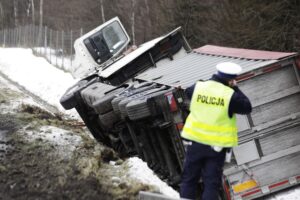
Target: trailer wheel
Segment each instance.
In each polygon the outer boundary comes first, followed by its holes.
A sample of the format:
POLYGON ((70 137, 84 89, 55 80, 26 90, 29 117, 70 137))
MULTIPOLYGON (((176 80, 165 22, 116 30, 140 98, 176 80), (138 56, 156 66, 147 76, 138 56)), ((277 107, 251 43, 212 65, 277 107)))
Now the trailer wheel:
POLYGON ((118 94, 123 91, 124 91, 124 88, 119 88, 115 90, 114 90, 107 94, 103 97, 97 101, 93 103, 93 107, 98 114, 103 114, 108 112, 112 110, 112 106, 111 102, 116 96, 118 94))
POLYGON ((114 113, 114 111, 110 111, 104 114, 99 115, 99 119, 101 123, 104 127, 104 128, 109 129, 111 129, 115 123, 119 121, 120 120, 119 116, 114 113))
POLYGON ((87 86, 88 82, 87 80, 81 80, 69 88, 67 90, 63 95, 60 100, 60 104, 64 107, 64 109, 68 110, 73 108, 77 105, 77 101, 75 97, 75 93, 81 90, 87 86))

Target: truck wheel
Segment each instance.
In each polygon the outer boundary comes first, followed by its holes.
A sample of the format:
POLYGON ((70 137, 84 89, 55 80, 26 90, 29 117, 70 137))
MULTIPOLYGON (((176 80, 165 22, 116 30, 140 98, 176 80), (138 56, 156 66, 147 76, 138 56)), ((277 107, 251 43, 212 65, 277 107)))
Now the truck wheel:
POLYGON ((67 110, 74 108, 78 103, 76 98, 75 95, 75 94, 84 89, 90 85, 98 81, 99 81, 99 77, 95 76, 91 76, 79 81, 75 84, 69 88, 67 90, 61 98, 60 101, 61 105, 67 110))
POLYGON ((114 111, 110 111, 107 113, 99 115, 99 119, 101 123, 104 127, 104 128, 109 129, 111 129, 115 123, 119 121, 120 120, 119 116, 114 113, 114 111))
POLYGON ((121 96, 117 97, 112 100, 112 104, 113 110, 114 110, 116 114, 121 114, 119 106, 119 103, 124 99, 128 97, 131 97, 138 94, 139 93, 144 92, 148 90, 153 89, 155 88, 156 84, 145 82, 147 83, 141 83, 137 85, 134 85, 129 92, 121 96))
POLYGON ((124 91, 124 88, 119 88, 115 90, 114 90, 107 94, 97 101, 93 103, 93 107, 98 114, 103 114, 108 112, 112 110, 112 106, 111 101, 115 98, 117 94, 122 93, 120 92, 124 91))
POLYGON ((132 120, 136 120, 150 116, 151 116, 151 113, 146 102, 146 99, 141 100, 140 99, 132 101, 126 105, 126 109, 128 114, 128 117, 132 120))
POLYGON ((127 99, 123 99, 118 105, 119 109, 119 111, 122 117, 126 117, 127 115, 126 105, 130 102, 131 98, 125 98, 127 99))
POLYGON ((111 102, 113 110, 117 115, 120 115, 119 104, 122 100, 126 98, 125 96, 118 96, 120 97, 115 97, 111 102))
POLYGON ((168 90, 163 90, 161 91, 156 91, 153 93, 151 93, 143 98, 137 99, 134 100, 127 104, 126 107, 127 112, 128 116, 131 120, 136 120, 150 116, 151 116, 151 112, 149 107, 147 103, 147 100, 152 98, 166 93, 167 91, 168 90))
POLYGON ((68 110, 74 108, 77 104, 77 102, 74 94, 79 91, 86 87, 86 86, 88 82, 87 80, 82 80, 76 83, 76 84, 72 86, 68 89, 67 90, 61 98, 60 100, 60 104, 64 107, 64 109, 68 110))

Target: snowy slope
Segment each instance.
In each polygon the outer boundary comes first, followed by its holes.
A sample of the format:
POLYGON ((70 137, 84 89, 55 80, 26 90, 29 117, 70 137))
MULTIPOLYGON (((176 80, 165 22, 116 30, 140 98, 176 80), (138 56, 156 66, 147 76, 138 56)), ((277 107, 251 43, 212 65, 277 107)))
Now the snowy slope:
MULTIPOLYGON (((50 104, 58 108, 60 111, 65 112, 62 106, 60 105, 59 100, 66 90, 76 82, 70 74, 58 69, 54 67, 50 64, 43 58, 34 56, 31 49, 24 49, 10 48, 6 49, 0 48, 0 71, 4 74, 10 79, 22 86, 27 90, 39 97, 50 104)), ((69 111, 67 114, 75 116, 79 116, 73 111, 69 111)))
MULTIPOLYGON (((12 48, 6 49, 0 48, 0 72, 8 77, 8 78, 22 86, 32 93, 38 96, 42 99, 58 108, 61 112, 65 112, 59 101, 60 98, 66 90, 76 82, 69 73, 66 73, 52 66, 43 58, 37 57, 33 55, 31 49, 22 49, 12 48)), ((138 158, 130 158, 128 161, 129 169, 128 176, 134 178, 134 177, 144 183, 154 185, 164 194, 173 198, 178 198, 179 194, 156 176, 150 168, 148 168, 147 164, 138 158)), ((66 113, 70 115, 77 116, 74 109, 66 113)))
MULTIPOLYGON (((30 49, 11 48, 5 49, 0 47, 0 72, 6 75, 8 78, 22 86, 32 93, 38 96, 45 101, 52 105, 56 106, 61 112, 65 112, 59 102, 60 98, 66 90, 76 82, 69 73, 66 73, 54 67, 43 58, 37 57, 33 55, 30 49)), ((156 185, 160 189, 162 193, 174 198, 178 198, 179 197, 178 193, 168 186, 155 175, 147 166, 144 162, 137 158, 132 158, 128 161, 131 167, 129 171, 129 176, 136 176, 136 178, 146 183, 156 185)), ((273 195, 267 198, 269 200, 300 200, 300 187, 273 195)), ((73 109, 71 112, 67 112, 68 115, 78 116, 73 109)))

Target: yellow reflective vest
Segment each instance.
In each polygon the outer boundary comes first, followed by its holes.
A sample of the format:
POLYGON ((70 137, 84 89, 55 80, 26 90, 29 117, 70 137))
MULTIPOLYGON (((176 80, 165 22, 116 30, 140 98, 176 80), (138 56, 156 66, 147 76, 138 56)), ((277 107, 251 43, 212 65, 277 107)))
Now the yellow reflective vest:
POLYGON ((228 112, 229 108, 229 104, 234 91, 233 89, 218 82, 210 80, 205 82, 197 82, 193 94, 190 107, 190 113, 186 120, 182 133, 182 137, 196 142, 213 146, 230 147, 237 146, 238 142, 236 119, 235 115, 230 119, 228 112))

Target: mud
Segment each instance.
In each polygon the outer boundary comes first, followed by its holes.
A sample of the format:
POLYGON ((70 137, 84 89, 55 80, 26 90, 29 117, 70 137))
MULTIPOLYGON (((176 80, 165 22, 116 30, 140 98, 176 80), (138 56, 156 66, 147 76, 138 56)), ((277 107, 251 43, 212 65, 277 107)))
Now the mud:
POLYGON ((140 183, 133 179, 126 178, 126 163, 118 157, 114 151, 97 143, 88 135, 88 131, 84 127, 73 125, 79 122, 67 120, 62 120, 62 116, 54 114, 42 108, 38 105, 32 105, 23 103, 22 99, 28 97, 20 91, 14 91, 4 86, 0 80, 0 192, 0 200, 21 199, 106 199, 126 200, 137 199, 138 192, 141 190, 148 191, 155 191, 154 187, 140 183), (16 105, 16 101, 21 103, 16 105))

